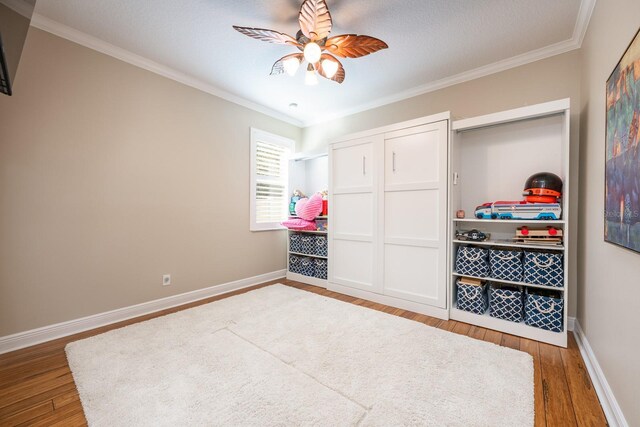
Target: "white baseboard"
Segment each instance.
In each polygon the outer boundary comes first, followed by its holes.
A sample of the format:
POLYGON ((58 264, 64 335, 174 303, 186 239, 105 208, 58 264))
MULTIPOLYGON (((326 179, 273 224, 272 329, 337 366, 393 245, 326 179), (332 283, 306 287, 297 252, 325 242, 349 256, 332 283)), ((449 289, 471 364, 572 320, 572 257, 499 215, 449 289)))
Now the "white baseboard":
POLYGON ((567 330, 570 331, 574 331, 575 329, 576 318, 574 317, 568 317, 567 320, 567 330))
POLYGON ((629 427, 622 411, 611 389, 591 347, 578 321, 576 319, 574 333, 579 349, 588 371, 598 397, 608 422, 611 427, 629 427))
POLYGON ((102 313, 39 328, 6 336, 0 338, 0 354, 5 353, 88 330, 170 308, 238 290, 274 280, 286 277, 286 270, 279 270, 273 272, 189 292, 147 302, 102 313))

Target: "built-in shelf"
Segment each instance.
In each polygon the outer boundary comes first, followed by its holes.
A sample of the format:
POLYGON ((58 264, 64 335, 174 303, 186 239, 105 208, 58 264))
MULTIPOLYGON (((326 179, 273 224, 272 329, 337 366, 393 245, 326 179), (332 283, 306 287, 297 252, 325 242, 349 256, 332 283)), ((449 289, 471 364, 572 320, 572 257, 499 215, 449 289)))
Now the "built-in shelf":
POLYGON ((457 239, 452 241, 454 243, 465 244, 481 246, 498 247, 507 247, 527 249, 540 249, 556 251, 563 251, 565 250, 564 246, 560 245, 540 244, 536 244, 513 242, 500 242, 488 240, 486 241, 471 241, 457 240, 457 239))
POLYGON ((324 259, 328 259, 328 257, 324 256, 323 256, 308 254, 301 253, 289 251, 289 254, 295 255, 303 257, 307 257, 324 259))
POLYGON ((499 331, 505 333, 548 343, 559 346, 566 347, 567 343, 566 331, 560 332, 554 332, 539 328, 527 325, 523 322, 513 322, 497 318, 490 316, 488 311, 481 315, 461 310, 454 306, 450 311, 450 315, 451 319, 462 322, 477 325, 482 327, 499 331))
POLYGON ((326 235, 328 233, 327 231, 309 230, 301 230, 289 229, 290 232, 298 233, 317 234, 322 234, 326 235))
POLYGON ((458 218, 453 219, 454 222, 469 223, 474 223, 495 224, 525 224, 546 225, 550 226, 559 225, 564 225, 566 220, 531 220, 509 219, 489 219, 467 218, 462 219, 458 218))
POLYGON ((326 288, 328 282, 326 279, 322 279, 310 276, 300 275, 302 274, 295 273, 288 271, 286 276, 288 280, 291 280, 308 284, 315 286, 326 288))
POLYGON ((516 286, 521 286, 533 288, 544 289, 554 291, 564 291, 564 287, 556 287, 541 285, 527 283, 523 282, 511 281, 499 279, 488 277, 483 277, 473 276, 465 274, 461 274, 454 272, 451 274, 456 277, 467 277, 487 281, 511 285, 516 286))

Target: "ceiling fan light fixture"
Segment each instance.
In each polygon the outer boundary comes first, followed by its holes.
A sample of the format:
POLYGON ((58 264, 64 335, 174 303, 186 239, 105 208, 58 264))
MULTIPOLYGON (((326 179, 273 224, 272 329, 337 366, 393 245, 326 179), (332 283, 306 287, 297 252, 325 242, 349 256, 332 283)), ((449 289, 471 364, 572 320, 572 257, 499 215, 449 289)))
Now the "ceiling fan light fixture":
POLYGON ((318 80, 314 67, 310 64, 309 64, 306 72, 305 79, 305 84, 310 86, 314 86, 318 84, 318 80))
POLYGON ((307 62, 311 64, 317 63, 320 59, 322 51, 320 47, 316 42, 310 42, 305 45, 304 50, 304 56, 307 62))
POLYGON ((293 76, 295 75, 300 65, 300 60, 295 57, 291 57, 283 61, 283 64, 284 68, 288 75, 293 76))
POLYGON ((336 61, 329 59, 323 59, 322 62, 322 68, 326 77, 326 78, 331 79, 335 76, 336 72, 338 71, 339 65, 336 61))

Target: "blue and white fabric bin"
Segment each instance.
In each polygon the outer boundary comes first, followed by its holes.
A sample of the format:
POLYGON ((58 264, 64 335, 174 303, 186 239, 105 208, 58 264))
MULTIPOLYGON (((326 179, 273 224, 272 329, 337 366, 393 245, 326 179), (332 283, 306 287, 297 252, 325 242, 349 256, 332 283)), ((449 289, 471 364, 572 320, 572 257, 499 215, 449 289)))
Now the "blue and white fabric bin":
POLYGON ((315 240, 315 236, 308 234, 302 234, 300 241, 300 249, 299 253, 310 255, 315 255, 316 247, 315 240))
POLYGON ((298 233, 291 233, 289 236, 289 250, 292 252, 301 253, 301 240, 302 234, 298 233))
POLYGON ((328 256, 327 243, 327 237, 323 235, 320 235, 315 237, 315 255, 324 257, 328 256))
POLYGON ((488 258, 488 250, 482 248, 470 246, 460 246, 457 251, 455 266, 456 272, 459 274, 478 277, 487 277, 490 273, 490 268, 488 258))
POLYGON ((489 312, 490 316, 514 322, 521 322, 523 319, 523 292, 519 289, 515 287, 505 287, 494 284, 491 284, 489 294, 489 312))
POLYGON ((535 252, 525 251, 524 260, 524 282, 540 285, 554 287, 562 287, 564 282, 564 275, 563 256, 561 253, 535 252))
POLYGON ((314 277, 321 279, 327 279, 327 260, 325 259, 315 259, 313 260, 314 264, 314 277))
POLYGON ((490 249, 489 258, 491 273, 491 277, 496 279, 512 281, 518 282, 522 281, 523 277, 522 251, 516 250, 508 250, 490 249))
POLYGON ((549 292, 527 289, 525 300, 525 324, 554 332, 563 332, 563 315, 564 301, 562 297, 549 292))
POLYGON ((483 283, 481 286, 477 286, 468 284, 460 283, 460 279, 458 279, 456 284, 457 290, 457 307, 458 309, 481 315, 485 313, 488 306, 487 289, 487 285, 483 283))

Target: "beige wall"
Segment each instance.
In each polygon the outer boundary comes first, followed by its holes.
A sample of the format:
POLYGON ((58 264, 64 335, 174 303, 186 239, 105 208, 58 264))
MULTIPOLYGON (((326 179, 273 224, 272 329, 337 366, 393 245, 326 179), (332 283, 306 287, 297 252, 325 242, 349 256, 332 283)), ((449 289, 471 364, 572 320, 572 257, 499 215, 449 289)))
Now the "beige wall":
POLYGON ((285 232, 249 232, 249 128, 253 126, 300 141, 300 129, 32 28, 24 51, 13 97, 0 97, 0 336, 285 268, 285 232), (161 275, 170 272, 174 284, 162 288, 161 275))
MULTIPOLYGON (((571 179, 575 189, 578 183, 580 86, 580 54, 578 50, 519 67, 392 104, 326 123, 303 129, 303 150, 310 150, 325 146, 331 139, 347 134, 450 110, 454 118, 465 118, 543 102, 566 98, 571 98, 572 111, 571 116, 571 179)), ((574 317, 576 313, 577 256, 575 249, 570 259, 570 288, 569 315, 574 317)), ((577 215, 571 227, 573 238, 571 247, 576 248, 577 215)), ((573 206, 577 205, 578 195, 575 190, 570 199, 573 206)))
POLYGON ((640 365, 638 361, 640 350, 640 300, 637 296, 640 289, 640 254, 604 242, 604 218, 605 112, 605 82, 640 26, 640 2, 636 0, 606 0, 597 3, 582 49, 583 60, 581 142, 581 151, 580 228, 579 276, 580 280, 578 314, 579 321, 593 349, 616 398, 631 426, 640 426, 640 408, 638 404, 640 389, 640 365))
POLYGON ((9 73, 10 80, 13 85, 16 76, 16 72, 29 28, 30 20, 17 13, 3 4, 0 4, 0 26, 3 45, 9 73))

